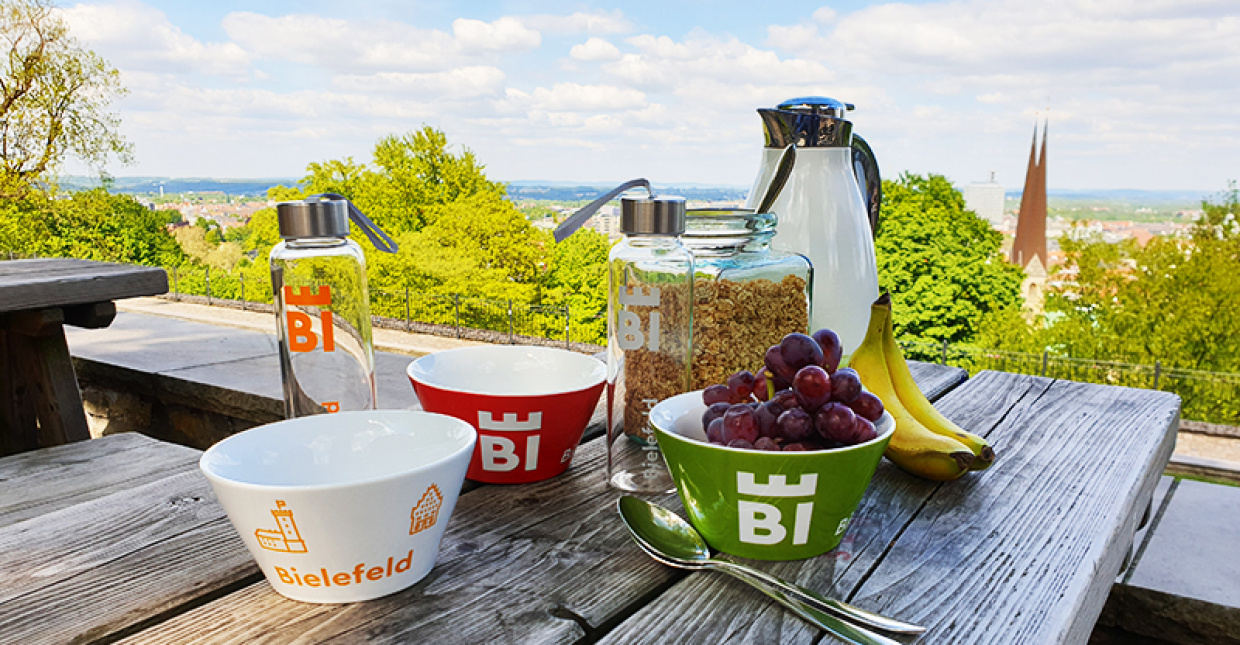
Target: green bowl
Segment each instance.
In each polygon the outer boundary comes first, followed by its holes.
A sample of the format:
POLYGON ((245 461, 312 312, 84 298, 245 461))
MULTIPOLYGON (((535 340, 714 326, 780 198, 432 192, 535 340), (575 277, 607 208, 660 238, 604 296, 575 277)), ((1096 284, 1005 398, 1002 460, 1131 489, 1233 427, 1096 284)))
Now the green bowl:
POLYGON ((821 555, 838 546, 884 452, 896 424, 887 411, 875 426, 880 436, 868 442, 844 448, 810 452, 770 452, 730 448, 707 443, 701 421, 705 408, 700 390, 665 399, 654 407, 649 416, 663 455, 689 519, 712 548, 741 557, 765 560, 796 560, 821 555))

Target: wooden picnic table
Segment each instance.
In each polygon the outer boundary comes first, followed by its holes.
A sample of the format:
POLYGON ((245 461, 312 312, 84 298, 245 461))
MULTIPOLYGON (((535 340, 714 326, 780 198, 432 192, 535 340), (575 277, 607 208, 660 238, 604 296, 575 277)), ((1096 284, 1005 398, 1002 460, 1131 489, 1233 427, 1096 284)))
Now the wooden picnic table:
MULTIPOLYGON (((287 600, 267 585, 197 469, 198 451, 127 433, 0 459, 0 641, 27 643, 163 643, 342 642, 527 643, 836 642, 747 587, 717 573, 680 571, 655 563, 632 544, 614 509, 618 494, 605 487, 603 439, 585 440, 568 472, 549 481, 519 486, 468 486, 454 511, 434 569, 424 580, 402 592, 370 602, 319 606, 287 600)), ((917 364, 914 370, 923 388, 942 395, 937 404, 949 417, 991 439, 999 455, 992 469, 943 484, 917 479, 883 462, 838 550, 804 561, 752 564, 859 606, 930 627, 917 643, 1085 643, 1173 448, 1179 420, 1179 399, 1172 394, 985 371, 959 385, 961 370, 917 364)), ((674 493, 656 500, 682 511, 674 493)))
POLYGON ((90 436, 63 328, 65 324, 88 328, 106 327, 115 319, 115 299, 166 293, 168 279, 164 269, 66 258, 0 261, 0 456, 85 439, 90 436))

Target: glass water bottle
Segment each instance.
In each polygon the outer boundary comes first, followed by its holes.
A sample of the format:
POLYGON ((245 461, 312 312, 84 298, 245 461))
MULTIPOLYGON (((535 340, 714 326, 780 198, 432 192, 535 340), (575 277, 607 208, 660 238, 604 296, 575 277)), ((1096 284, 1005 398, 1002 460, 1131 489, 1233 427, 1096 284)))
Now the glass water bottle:
POLYGON ((364 254, 359 245, 347 238, 351 215, 382 251, 395 252, 395 244, 344 198, 337 195, 324 195, 276 205, 281 242, 270 251, 273 294, 275 300, 286 418, 326 413, 377 408, 372 335, 364 254), (377 240, 371 228, 383 238, 377 240))
POLYGON ((608 410, 608 478, 611 485, 625 491, 644 493, 669 493, 675 489, 647 416, 657 402, 690 389, 691 344, 694 258, 678 239, 685 226, 685 203, 681 197, 622 198, 620 228, 625 237, 609 253, 607 406, 608 410))

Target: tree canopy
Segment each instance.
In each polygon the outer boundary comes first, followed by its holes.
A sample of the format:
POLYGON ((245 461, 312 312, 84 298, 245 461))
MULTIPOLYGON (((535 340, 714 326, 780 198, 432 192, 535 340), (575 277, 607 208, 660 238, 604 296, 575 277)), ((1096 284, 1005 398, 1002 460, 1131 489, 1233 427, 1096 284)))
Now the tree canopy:
POLYGON ((0 196, 17 197, 39 182, 47 182, 66 156, 73 156, 98 168, 109 158, 114 156, 124 161, 129 159, 130 147, 119 133, 119 117, 106 109, 111 101, 123 94, 118 72, 96 54, 80 46, 45 0, 0 0, 0 48, 4 51, 0 64, 0 196))
POLYGON ((987 313, 1020 303, 1019 289, 1023 276, 1021 270, 1004 261, 1000 253, 1002 235, 971 211, 965 210, 963 197, 944 176, 932 174, 926 177, 905 173, 897 181, 883 181, 882 225, 876 243, 880 288, 892 292, 897 334, 903 338, 946 340, 953 343, 973 341, 977 333, 979 320, 987 313))
POLYGON ((185 256, 177 242, 166 229, 169 219, 168 213, 150 210, 130 196, 110 194, 102 188, 74 193, 65 199, 48 199, 40 193, 31 193, 19 200, 0 200, 0 250, 49 256, 72 257, 95 260, 169 266, 184 261, 185 256))

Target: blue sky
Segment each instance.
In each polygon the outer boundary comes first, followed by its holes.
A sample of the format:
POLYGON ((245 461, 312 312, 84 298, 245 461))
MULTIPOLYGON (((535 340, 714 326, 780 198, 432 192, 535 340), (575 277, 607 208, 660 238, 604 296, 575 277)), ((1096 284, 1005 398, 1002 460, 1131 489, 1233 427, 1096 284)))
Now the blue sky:
POLYGON ((959 186, 986 179, 993 170, 1001 185, 1020 187, 1034 124, 1050 117, 1049 184, 1050 189, 1129 188, 1219 191, 1240 174, 1240 6, 1233 0, 961 0, 902 3, 604 2, 436 2, 362 1, 190 2, 120 0, 60 5, 73 34, 119 69, 130 93, 116 104, 125 136, 135 145, 136 165, 108 167, 113 175, 248 177, 302 176, 307 163, 345 157, 367 162, 376 139, 430 125, 445 131, 451 144, 472 149, 496 180, 615 182, 644 175, 657 183, 749 185, 757 169, 762 134, 755 110, 795 96, 825 95, 856 104, 855 130, 870 142, 888 179, 904 171, 944 174, 959 186))

